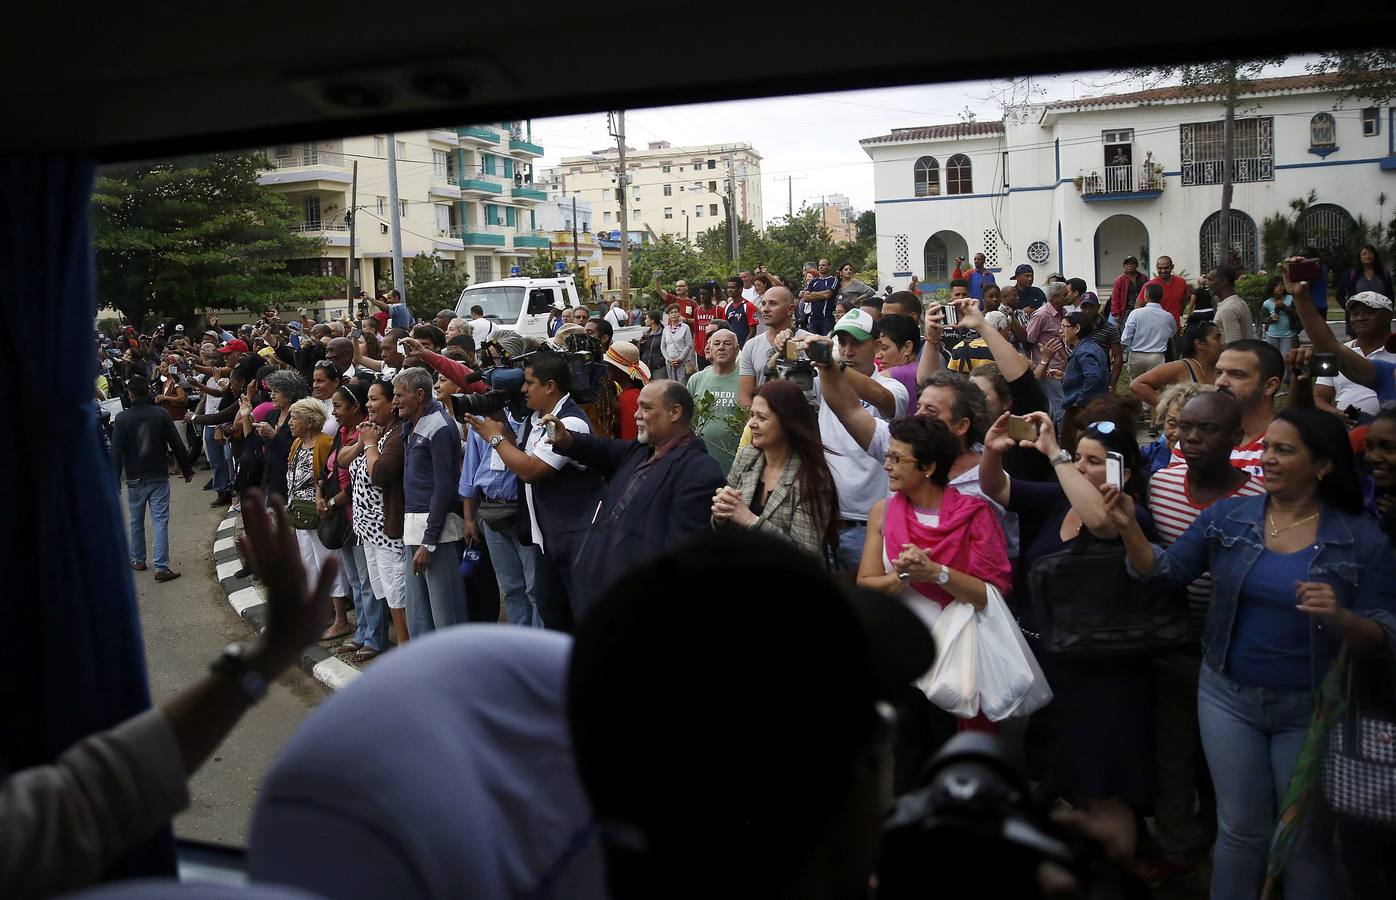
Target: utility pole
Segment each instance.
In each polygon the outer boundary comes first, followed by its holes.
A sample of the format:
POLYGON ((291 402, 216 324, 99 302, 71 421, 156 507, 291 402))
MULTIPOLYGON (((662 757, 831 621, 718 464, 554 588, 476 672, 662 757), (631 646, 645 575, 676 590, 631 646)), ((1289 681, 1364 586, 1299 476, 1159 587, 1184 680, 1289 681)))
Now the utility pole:
POLYGON ((357 180, 358 160, 354 160, 352 165, 351 204, 346 216, 349 230, 348 266, 346 284, 346 299, 351 311, 354 297, 354 285, 356 280, 355 229, 355 223, 357 208, 357 180))
POLYGON ((403 264, 401 237, 400 208, 396 165, 395 134, 390 133, 386 135, 387 149, 388 181, 389 200, 391 207, 390 225, 394 286, 402 300, 406 303, 405 280, 403 264))
POLYGON ((727 162, 727 180, 726 203, 728 215, 729 243, 731 259, 735 266, 739 256, 739 232, 737 208, 735 202, 735 189, 736 191, 734 153, 729 150, 727 162))
POLYGON ((579 268, 579 245, 577 211, 577 203, 575 195, 572 198, 572 214, 574 257, 574 268, 579 268))
MULTIPOLYGON (((787 219, 793 218, 793 182, 797 177, 792 175, 788 175, 783 179, 787 181, 788 197, 788 204, 787 219)), ((808 176, 798 176, 801 181, 808 176)), ((778 175, 775 180, 780 180, 778 175)))
POLYGON ((628 237, 627 187, 625 129, 625 112, 621 110, 614 113, 612 120, 613 125, 612 134, 616 137, 618 148, 618 161, 616 198, 619 203, 619 222, 621 234, 621 280, 623 301, 628 303, 630 295, 630 267, 628 237))

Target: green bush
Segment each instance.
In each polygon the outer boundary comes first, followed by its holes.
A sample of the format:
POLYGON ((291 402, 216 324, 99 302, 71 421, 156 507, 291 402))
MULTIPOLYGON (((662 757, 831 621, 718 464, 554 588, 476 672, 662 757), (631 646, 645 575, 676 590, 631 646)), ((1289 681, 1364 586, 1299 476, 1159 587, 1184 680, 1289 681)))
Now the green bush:
MULTIPOLYGON (((1236 292, 1249 306, 1254 321, 1261 321, 1263 303, 1268 297, 1267 286, 1271 276, 1263 274, 1253 273, 1239 276, 1236 282, 1236 292)), ((1219 302, 1222 298, 1214 298, 1219 302)))

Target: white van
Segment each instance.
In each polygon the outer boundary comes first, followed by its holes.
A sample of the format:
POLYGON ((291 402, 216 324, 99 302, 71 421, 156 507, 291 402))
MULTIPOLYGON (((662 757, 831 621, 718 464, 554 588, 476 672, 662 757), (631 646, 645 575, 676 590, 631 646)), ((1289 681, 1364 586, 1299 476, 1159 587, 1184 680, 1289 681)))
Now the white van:
MULTIPOLYGON (((548 339, 547 326, 551 310, 560 302, 564 308, 582 307, 572 274, 546 278, 517 277, 471 285, 462 291, 456 307, 456 315, 467 320, 472 319, 471 308, 478 305, 483 309, 485 317, 503 330, 513 331, 523 336, 543 340, 548 339)), ((638 342, 644 330, 643 326, 629 326, 614 330, 613 339, 638 342)))

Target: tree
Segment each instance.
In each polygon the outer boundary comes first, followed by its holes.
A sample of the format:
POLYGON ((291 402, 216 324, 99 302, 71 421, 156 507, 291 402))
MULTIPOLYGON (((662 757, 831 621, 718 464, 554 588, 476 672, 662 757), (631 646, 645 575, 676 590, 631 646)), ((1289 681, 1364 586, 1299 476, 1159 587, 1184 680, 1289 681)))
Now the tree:
POLYGON ((1232 247, 1230 239, 1230 217, 1233 189, 1235 111, 1239 95, 1246 85, 1265 69, 1283 63, 1286 57, 1271 57, 1247 61, 1225 60, 1211 62, 1126 68, 1119 71, 1126 77, 1139 80, 1152 88, 1165 81, 1176 79, 1189 95, 1199 100, 1221 98, 1224 104, 1222 187, 1219 221, 1218 259, 1212 261, 1202 260, 1204 268, 1226 260, 1232 247))
POLYGON ((866 210, 858 215, 856 222, 857 243, 875 251, 876 235, 876 219, 874 210, 866 210))
POLYGON ((563 252, 556 251, 550 248, 527 258, 521 267, 521 274, 528 277, 539 278, 549 278, 558 276, 557 263, 563 263, 565 272, 573 275, 578 294, 583 303, 589 302, 592 296, 592 280, 586 273, 584 266, 573 267, 572 258, 563 252))
POLYGON ((344 278, 294 273, 287 260, 315 260, 323 255, 323 241, 295 232, 301 216, 282 196, 258 184, 257 175, 269 165, 261 154, 228 153, 106 167, 97 178, 93 195, 94 243, 100 303, 120 309, 130 322, 139 326, 152 314, 189 321, 201 307, 260 310, 278 306, 291 306, 345 295, 344 278))
POLYGON ((443 309, 455 309, 461 293, 469 282, 468 274, 454 266, 444 266, 442 258, 434 254, 430 256, 420 252, 416 257, 404 262, 404 275, 405 301, 414 317, 422 321, 429 321, 443 309))
POLYGON ((643 245, 633 251, 630 268, 631 287, 650 287, 654 271, 659 271, 667 289, 679 278, 692 282, 702 279, 705 274, 701 258, 693 244, 684 238, 676 238, 669 235, 661 235, 657 241, 643 245))
POLYGON ((1319 61, 1307 64, 1306 69, 1315 75, 1333 75, 1337 77, 1337 86, 1344 92, 1336 106, 1340 107, 1345 100, 1364 100, 1370 105, 1385 106, 1396 94, 1396 49, 1378 49, 1332 52, 1323 55, 1319 61))
POLYGON ((750 222, 738 219, 739 255, 735 265, 730 261, 729 236, 728 224, 724 222, 700 234, 695 243, 702 260, 704 276, 722 281, 742 270, 750 270, 765 261, 769 251, 769 246, 765 236, 761 235, 750 222))

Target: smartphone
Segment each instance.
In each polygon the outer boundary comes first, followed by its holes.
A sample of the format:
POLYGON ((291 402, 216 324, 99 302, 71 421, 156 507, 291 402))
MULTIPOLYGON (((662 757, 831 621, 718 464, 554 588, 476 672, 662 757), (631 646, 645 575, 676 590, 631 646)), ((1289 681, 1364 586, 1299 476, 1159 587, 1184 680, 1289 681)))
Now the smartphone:
POLYGON ((557 434, 557 422, 553 421, 548 421, 545 425, 545 429, 547 438, 550 443, 555 443, 557 434))
POLYGON ((799 358, 800 347, 798 342, 794 340, 787 340, 784 349, 783 357, 787 360, 793 361, 799 358))
POLYGON ((1329 377, 1336 377, 1338 373, 1337 355, 1333 353, 1313 353, 1311 359, 1309 367, 1309 374, 1310 378, 1329 377))
POLYGON ((821 342, 812 342, 806 345, 805 352, 806 356, 811 362, 818 363, 833 363, 833 348, 832 344, 821 342))
POLYGON ((1022 416, 1010 416, 1008 422, 1008 435, 1016 441, 1036 441, 1039 435, 1039 429, 1036 423, 1022 416))
POLYGON ((1321 278, 1321 267, 1318 259, 1302 259, 1290 263, 1288 267, 1289 280, 1293 282, 1308 282, 1312 284, 1321 278))
POLYGON ((952 304, 948 302, 942 305, 944 317, 944 323, 946 327, 955 327, 958 323, 958 309, 952 304))
POLYGON ((1362 410, 1351 404, 1343 411, 1344 416, 1355 423, 1359 421, 1362 415, 1362 410))
POLYGON ((1114 451, 1108 451, 1106 457, 1106 482, 1118 490, 1124 490, 1124 462, 1122 454, 1114 451))

